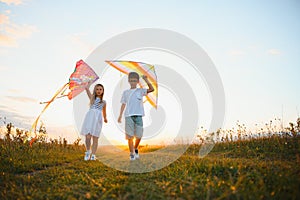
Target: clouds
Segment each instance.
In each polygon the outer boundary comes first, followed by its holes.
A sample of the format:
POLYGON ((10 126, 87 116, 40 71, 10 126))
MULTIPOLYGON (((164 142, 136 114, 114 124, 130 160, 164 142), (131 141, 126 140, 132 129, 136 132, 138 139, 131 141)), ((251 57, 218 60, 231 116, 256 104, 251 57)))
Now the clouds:
MULTIPOLYGON (((19 41, 19 40, 23 39, 27 39, 31 37, 33 33, 38 31, 37 27, 36 27, 32 25, 22 24, 18 24, 11 21, 10 16, 11 12, 10 10, 6 10, 3 14, 0 14, 0 46, 9 47, 18 47, 19 41)), ((22 1, 18 0, 0 0, 0 1, 5 3, 9 5, 12 4, 18 5, 22 3, 22 1)))
POLYGON ((229 55, 234 56, 240 56, 245 55, 245 52, 241 50, 231 50, 230 52, 229 50, 229 55))
POLYGON ((6 118, 6 122, 8 123, 10 122, 19 127, 26 128, 28 128, 27 129, 31 127, 31 124, 34 118, 32 117, 23 115, 18 113, 14 108, 10 108, 6 106, 2 106, 1 104, 0 109, 0 118, 1 116, 0 126, 3 125, 4 116, 6 118))
POLYGON ((88 42, 88 34, 86 33, 74 33, 68 37, 71 43, 71 44, 76 50, 77 52, 80 49, 83 53, 87 54, 91 52, 95 49, 95 45, 91 43, 88 42))
POLYGON ((7 70, 8 68, 5 66, 0 65, 0 72, 3 72, 7 70))
POLYGON ((23 3, 23 1, 21 0, 0 0, 0 2, 4 3, 8 5, 14 4, 15 5, 19 5, 23 3))
MULTIPOLYGON (((4 14, 0 14, 0 26, 1 24, 5 24, 9 23, 9 17, 8 16, 4 14)), ((10 11, 6 11, 6 13, 10 13, 10 11)))
POLYGON ((9 123, 10 122, 20 125, 25 125, 26 127, 32 123, 33 119, 33 117, 26 116, 26 113, 25 115, 20 112, 20 107, 15 105, 21 105, 21 107, 21 108, 25 106, 22 106, 23 105, 29 106, 34 103, 35 103, 39 102, 35 99, 23 96, 3 96, 4 101, 1 102, 2 105, 0 105, 0 117, 6 117, 9 123))
POLYGON ((27 97, 21 96, 5 96, 6 99, 20 102, 25 103, 36 103, 39 102, 35 99, 27 97))
POLYGON ((8 89, 7 92, 14 93, 21 93, 22 91, 18 89, 8 89))
POLYGON ((281 53, 281 51, 277 49, 269 49, 267 52, 268 54, 273 55, 280 55, 281 53))
POLYGON ((228 51, 228 55, 231 57, 238 57, 247 56, 264 55, 268 55, 277 56, 282 54, 282 51, 278 49, 274 48, 268 49, 267 50, 262 48, 253 46, 249 46, 249 47, 237 49, 230 50, 228 51))
POLYGON ((0 96, 0 100, 2 98, 6 100, 11 103, 14 101, 18 103, 33 103, 35 104, 39 102, 37 99, 26 96, 23 90, 14 88, 9 88, 11 89, 7 89, 5 92, 6 95, 2 96, 0 96), (25 95, 23 95, 24 93, 25 95))
MULTIPOLYGON (((0 135, 6 130, 4 126, 4 121, 7 123, 12 123, 16 128, 20 128, 30 130, 33 122, 34 122, 35 118, 35 117, 26 116, 19 113, 15 109, 5 106, 0 105, 0 135)), ((49 127, 47 123, 43 125, 45 125, 49 137, 58 139, 59 137, 66 138, 69 143, 73 143, 79 136, 77 131, 74 125, 56 126, 50 125, 49 127)))

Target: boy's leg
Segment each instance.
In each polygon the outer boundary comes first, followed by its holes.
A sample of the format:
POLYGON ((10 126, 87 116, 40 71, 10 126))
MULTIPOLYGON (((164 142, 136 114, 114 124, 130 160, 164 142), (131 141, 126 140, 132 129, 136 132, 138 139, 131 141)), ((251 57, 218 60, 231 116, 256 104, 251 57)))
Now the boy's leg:
POLYGON ((140 158, 140 156, 138 151, 138 147, 141 140, 141 138, 136 138, 135 141, 135 147, 134 145, 135 149, 134 147, 135 154, 135 158, 138 159, 140 158))
POLYGON ((143 121, 142 116, 136 116, 135 119, 135 134, 136 138, 135 143, 135 149, 138 149, 138 147, 140 143, 141 139, 143 135, 143 121))
POLYGON ((134 148, 137 149, 138 149, 139 144, 141 140, 141 138, 137 138, 136 137, 135 142, 134 148))
POLYGON ((86 151, 89 151, 91 146, 91 135, 89 134, 87 135, 86 136, 86 140, 85 141, 86 147, 86 151))
POLYGON ((128 139, 128 146, 131 154, 134 154, 134 147, 133 142, 133 138, 129 138, 131 139, 128 139))
POLYGON ((136 159, 139 159, 140 157, 138 151, 138 147, 140 143, 141 139, 143 135, 143 123, 142 116, 137 116, 134 118, 135 124, 135 134, 136 138, 135 143, 135 155, 136 159))
POLYGON ((97 150, 98 146, 98 140, 99 138, 94 136, 92 137, 93 139, 92 150, 92 154, 95 154, 97 150))
POLYGON ((133 140, 134 136, 134 127, 135 125, 133 120, 132 117, 125 117, 125 130, 126 138, 128 141, 128 145, 130 153, 133 154, 134 150, 133 140))

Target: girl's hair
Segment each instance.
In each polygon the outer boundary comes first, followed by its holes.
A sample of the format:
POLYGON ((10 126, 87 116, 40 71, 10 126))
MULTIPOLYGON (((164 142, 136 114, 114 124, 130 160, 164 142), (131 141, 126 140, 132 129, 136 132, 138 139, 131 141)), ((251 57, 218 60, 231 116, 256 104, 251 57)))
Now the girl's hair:
POLYGON ((96 97, 96 88, 100 86, 101 88, 102 86, 103 91, 102 95, 100 97, 100 103, 104 102, 103 101, 104 91, 104 86, 101 84, 96 84, 93 91, 92 97, 90 101, 90 105, 93 105, 95 101, 96 97))

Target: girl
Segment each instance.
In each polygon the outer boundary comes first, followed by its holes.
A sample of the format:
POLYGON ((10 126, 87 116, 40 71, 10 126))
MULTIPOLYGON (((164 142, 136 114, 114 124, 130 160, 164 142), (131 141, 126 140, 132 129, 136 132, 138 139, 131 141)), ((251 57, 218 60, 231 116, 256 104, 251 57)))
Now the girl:
POLYGON ((98 140, 101 132, 102 126, 102 115, 103 113, 104 122, 107 123, 106 112, 106 101, 103 100, 104 90, 104 88, 102 84, 96 84, 93 91, 92 95, 89 89, 90 85, 90 82, 85 89, 90 100, 90 108, 86 115, 82 126, 81 135, 85 135, 86 137, 85 144, 86 142, 86 150, 84 160, 96 160, 95 152, 96 152, 98 145, 98 140), (92 152, 90 149, 91 149, 91 139, 93 140, 92 148, 92 152))

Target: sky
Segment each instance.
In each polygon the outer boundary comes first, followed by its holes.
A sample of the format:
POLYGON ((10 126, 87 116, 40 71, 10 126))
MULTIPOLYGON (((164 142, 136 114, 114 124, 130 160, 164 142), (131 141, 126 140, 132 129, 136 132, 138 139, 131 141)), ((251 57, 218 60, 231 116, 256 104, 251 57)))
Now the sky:
MULTIPOLYGON (((299 117, 300 107, 300 88, 299 84, 300 64, 299 56, 300 52, 300 2, 296 0, 236 1, 231 0, 227 1, 139 1, 135 0, 121 1, 88 1, 0 0, 0 117, 6 117, 8 121, 12 121, 16 126, 29 128, 43 107, 38 102, 50 99, 57 89, 67 82, 69 76, 73 71, 76 61, 87 58, 94 49, 105 41, 118 34, 140 28, 159 28, 175 31, 188 37, 200 45, 207 53, 217 68, 223 83, 226 99, 226 117, 222 128, 230 128, 235 126, 237 120, 251 127, 256 123, 263 124, 274 118, 283 117, 285 125, 299 117)), ((56 100, 41 118, 49 133, 55 136, 61 136, 73 141, 78 135, 78 131, 74 123, 72 102, 66 99, 56 100)), ((210 115, 209 96, 200 110, 202 116, 210 115)), ((124 137, 119 133, 110 140, 125 142, 124 137)), ((166 91, 159 94, 163 104, 168 95, 166 91)), ((111 98, 108 82, 101 80, 108 88, 106 97, 111 98)), ((108 124, 102 131, 107 132, 113 131, 112 127, 108 124)), ((109 122, 114 122, 113 115, 108 111, 109 122)), ((171 131, 172 122, 167 122, 166 128, 171 131)), ((170 114, 175 110, 166 107, 166 112, 170 114)), ((144 56, 136 54, 131 57, 138 59, 144 56)), ((148 116, 145 120, 146 124, 151 122, 148 116)), ((209 118, 206 122, 199 122, 209 126, 209 118)), ((178 104, 174 98, 174 105, 178 104)), ((149 106, 144 107, 149 110, 149 106)))

